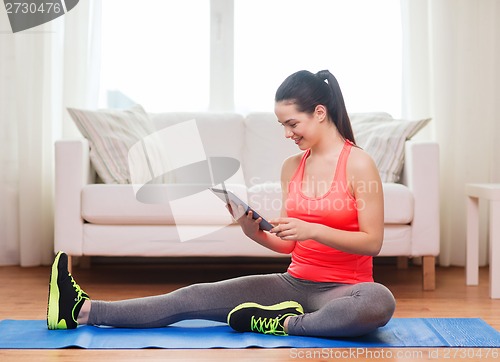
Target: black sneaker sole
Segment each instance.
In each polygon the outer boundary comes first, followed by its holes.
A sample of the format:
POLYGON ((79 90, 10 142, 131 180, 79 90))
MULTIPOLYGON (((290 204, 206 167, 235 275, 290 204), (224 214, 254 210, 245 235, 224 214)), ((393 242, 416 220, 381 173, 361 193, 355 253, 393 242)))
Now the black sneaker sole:
POLYGON ((255 308, 272 311, 275 310, 282 310, 291 308, 296 310, 300 314, 304 313, 302 306, 298 303, 294 301, 286 301, 274 305, 268 306, 264 306, 257 303, 251 302, 244 303, 239 305, 232 310, 228 315, 227 319, 227 323, 230 324, 230 321, 232 314, 242 309, 251 308, 255 308))

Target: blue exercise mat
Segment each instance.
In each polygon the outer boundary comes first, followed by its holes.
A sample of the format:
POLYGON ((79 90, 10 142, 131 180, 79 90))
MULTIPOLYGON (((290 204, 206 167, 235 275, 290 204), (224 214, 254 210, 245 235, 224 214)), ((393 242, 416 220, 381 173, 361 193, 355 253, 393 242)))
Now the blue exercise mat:
POLYGON ((246 348, 250 347, 273 348, 349 348, 416 347, 500 347, 500 333, 481 319, 469 318, 393 318, 387 325, 370 334, 357 338, 321 338, 290 336, 276 336, 253 333, 237 333, 225 324, 200 320, 183 321, 169 327, 153 329, 125 329, 89 326, 81 326, 73 330, 63 330, 49 331, 44 320, 5 320, 0 322, 0 349, 55 349, 73 347, 92 349, 131 349, 154 348, 191 349, 222 348, 246 348))

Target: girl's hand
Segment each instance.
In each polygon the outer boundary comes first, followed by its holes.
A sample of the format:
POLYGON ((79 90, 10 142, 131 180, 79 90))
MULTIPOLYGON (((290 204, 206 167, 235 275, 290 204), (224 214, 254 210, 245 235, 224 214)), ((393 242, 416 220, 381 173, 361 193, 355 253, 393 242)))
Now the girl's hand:
POLYGON ((253 238, 253 236, 257 234, 261 231, 258 224, 262 221, 261 217, 255 220, 253 218, 253 213, 250 209, 247 215, 244 210, 243 206, 235 204, 231 202, 227 207, 233 217, 238 223, 241 227, 243 231, 248 237, 253 238))
POLYGON ((281 217, 269 221, 272 225, 278 225, 269 231, 284 240, 289 240, 302 241, 307 240, 312 238, 311 228, 312 230, 312 224, 306 222, 299 219, 293 218, 287 218, 281 217))

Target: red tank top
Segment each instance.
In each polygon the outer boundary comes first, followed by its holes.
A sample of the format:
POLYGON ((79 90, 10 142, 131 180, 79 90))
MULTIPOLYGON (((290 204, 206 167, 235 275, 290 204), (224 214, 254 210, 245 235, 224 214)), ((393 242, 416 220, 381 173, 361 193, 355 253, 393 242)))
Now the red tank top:
MULTIPOLYGON (((313 223, 319 223, 337 229, 351 231, 359 231, 358 216, 355 198, 349 190, 346 175, 346 163, 352 147, 352 142, 346 141, 339 157, 336 168, 334 178, 329 190, 322 196, 318 198, 310 198, 302 193, 302 183, 306 161, 310 154, 310 149, 305 152, 298 167, 291 180, 288 187, 288 196, 285 205, 288 217, 296 218, 313 223)), ((333 282, 350 284, 373 281, 372 270, 372 257, 343 252, 310 239, 305 241, 297 242, 293 251, 291 263, 288 269, 289 274, 297 278, 320 282, 333 282)))

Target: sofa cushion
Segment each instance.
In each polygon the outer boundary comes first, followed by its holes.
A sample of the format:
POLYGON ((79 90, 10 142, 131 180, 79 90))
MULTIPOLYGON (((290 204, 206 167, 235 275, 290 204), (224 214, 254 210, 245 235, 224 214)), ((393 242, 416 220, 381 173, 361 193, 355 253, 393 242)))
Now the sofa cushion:
POLYGON ((365 150, 374 160, 376 164, 383 182, 398 182, 400 178, 404 162, 404 146, 406 141, 410 139, 420 130, 429 123, 430 119, 412 120, 406 120, 394 119, 387 114, 381 113, 369 113, 367 114, 359 114, 351 116, 351 121, 356 144, 365 150))
POLYGON ((128 162, 128 151, 136 142, 154 132, 154 125, 142 107, 137 105, 128 110, 101 110, 93 111, 68 108, 68 111, 78 128, 84 137, 89 140, 90 148, 90 159, 97 173, 104 183, 112 183, 125 184, 130 182, 128 162))
POLYGON ((384 199, 384 220, 385 224, 408 224, 413 221, 414 213, 414 201, 413 194, 407 186, 395 183, 383 183, 384 199))
MULTIPOLYGON (((384 220, 385 224, 408 224, 412 222, 414 206, 413 195, 407 186, 401 184, 391 183, 383 183, 384 199, 384 220)), ((273 183, 269 182, 250 187, 248 190, 248 197, 249 205, 257 211, 262 216, 267 219, 279 217, 282 204, 282 196, 280 183, 273 183)))
MULTIPOLYGON (((146 203, 138 201, 135 195, 133 185, 116 185, 92 184, 84 187, 81 194, 82 204, 82 217, 87 223, 114 225, 203 225, 228 225, 234 222, 223 202, 209 190, 200 191, 195 185, 154 185, 158 190, 158 203, 146 203), (197 192, 182 198, 169 201, 169 195, 175 195, 179 193, 179 188, 196 190, 197 192)), ((245 186, 229 184, 225 186, 244 200, 248 200, 245 186)))
POLYGON ((382 247, 380 251, 379 256, 396 256, 405 255, 407 256, 412 255, 412 225, 401 225, 391 224, 385 226, 384 231, 384 239, 382 247))
POLYGON ((248 190, 248 197, 249 205, 263 217, 268 220, 279 217, 281 212, 282 204, 282 197, 281 184, 277 182, 268 182, 252 186, 248 190))
POLYGON ((201 225, 189 226, 190 229, 195 229, 198 237, 190 239, 182 239, 178 233, 179 228, 169 225, 107 225, 85 224, 83 228, 83 255, 121 256, 170 257, 219 257, 223 256, 238 257, 286 257, 262 246, 245 236, 239 226, 233 225, 215 230, 212 225, 201 225))

